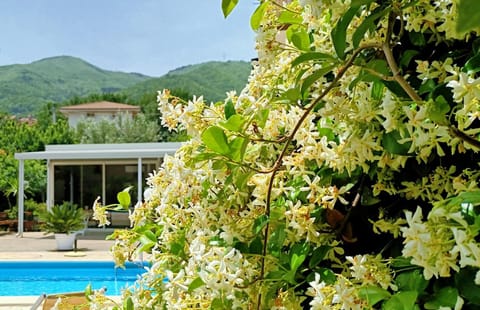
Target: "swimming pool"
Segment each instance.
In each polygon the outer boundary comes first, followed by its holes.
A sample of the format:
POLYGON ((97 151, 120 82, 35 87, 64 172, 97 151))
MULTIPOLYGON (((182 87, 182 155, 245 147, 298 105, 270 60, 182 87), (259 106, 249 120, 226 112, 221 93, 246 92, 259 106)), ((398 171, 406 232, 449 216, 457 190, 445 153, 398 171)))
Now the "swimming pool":
POLYGON ((103 287, 107 288, 106 295, 120 295, 123 288, 128 285, 132 285, 139 275, 146 271, 141 264, 131 263, 126 263, 126 269, 116 268, 113 262, 83 261, 79 262, 61 261, 45 261, 11 262, 7 262, 0 262, 0 296, 25 296, 66 292, 84 291, 88 284, 91 284, 93 290, 99 289, 103 287))

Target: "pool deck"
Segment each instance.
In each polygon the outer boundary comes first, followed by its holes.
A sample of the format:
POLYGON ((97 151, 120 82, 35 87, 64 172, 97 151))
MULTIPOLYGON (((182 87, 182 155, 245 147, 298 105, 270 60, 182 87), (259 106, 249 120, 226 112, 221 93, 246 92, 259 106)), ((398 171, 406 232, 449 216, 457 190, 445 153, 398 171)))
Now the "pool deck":
MULTIPOLYGON (((17 237, 16 232, 0 232, 0 261, 42 261, 40 260, 50 261, 113 261, 109 249, 113 245, 113 241, 104 238, 114 231, 110 229, 88 229, 83 236, 78 236, 77 247, 77 251, 59 251, 55 250, 56 245, 53 235, 46 235, 42 232, 24 232, 22 237, 17 237)), ((0 310, 6 309, 17 310, 30 309, 39 296, 18 296, 6 297, 0 296, 0 310)))

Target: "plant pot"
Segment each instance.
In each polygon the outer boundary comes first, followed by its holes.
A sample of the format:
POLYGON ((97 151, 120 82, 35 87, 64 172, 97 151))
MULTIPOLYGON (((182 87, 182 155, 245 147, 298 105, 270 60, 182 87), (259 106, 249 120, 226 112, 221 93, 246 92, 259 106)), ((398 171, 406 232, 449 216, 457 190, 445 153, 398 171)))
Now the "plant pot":
POLYGON ((55 234, 55 238, 57 245, 57 250, 73 250, 76 236, 76 234, 71 234, 57 233, 55 234))

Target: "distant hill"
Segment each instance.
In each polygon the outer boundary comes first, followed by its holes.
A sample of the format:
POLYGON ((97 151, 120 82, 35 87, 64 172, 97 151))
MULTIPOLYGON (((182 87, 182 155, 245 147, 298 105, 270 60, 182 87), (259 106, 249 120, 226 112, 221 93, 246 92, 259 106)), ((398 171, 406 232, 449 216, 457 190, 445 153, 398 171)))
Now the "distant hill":
POLYGON ((88 63, 81 59, 69 56, 60 56, 40 60, 27 64, 19 64, 4 66, 0 66, 0 111, 16 114, 31 114, 38 110, 41 104, 47 102, 61 102, 76 96, 84 96, 94 93, 109 93, 118 91, 151 78, 141 74, 110 71, 101 69, 88 63))
POLYGON ((221 62, 215 61, 181 67, 172 71, 161 77, 154 78, 137 73, 128 73, 103 70, 81 59, 69 56, 58 56, 44 59, 27 64, 19 64, 4 66, 0 66, 0 111, 20 115, 35 114, 45 102, 63 103, 75 97, 86 97, 93 94, 110 93, 125 94, 129 104, 136 104, 144 95, 155 97, 157 91, 166 88, 174 90, 181 90, 189 94, 198 96, 203 95, 207 101, 224 100, 226 91, 235 90, 240 91, 245 87, 251 68, 250 62, 241 61, 231 61, 221 62))
POLYGON ((225 92, 233 90, 239 92, 245 87, 251 70, 251 63, 243 61, 227 61, 223 62, 215 61, 200 64, 185 66, 174 70, 161 77, 147 80, 127 88, 123 92, 131 99, 137 100, 145 94, 154 93, 165 88, 181 90, 197 96, 203 95, 206 100, 211 101, 217 101, 225 99, 225 92))

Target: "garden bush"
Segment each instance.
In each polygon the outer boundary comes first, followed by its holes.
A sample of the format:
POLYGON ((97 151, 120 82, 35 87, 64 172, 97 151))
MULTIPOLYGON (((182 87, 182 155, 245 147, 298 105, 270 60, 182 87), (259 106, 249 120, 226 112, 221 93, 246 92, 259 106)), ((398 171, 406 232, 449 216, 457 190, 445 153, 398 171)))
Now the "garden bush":
MULTIPOLYGON (((120 266, 140 251, 152 253, 152 265, 133 290, 125 292, 123 307, 178 309, 478 309, 480 305, 479 188, 480 72, 479 5, 475 1, 385 0, 300 0, 296 1, 261 1, 251 19, 252 27, 257 33, 258 60, 254 62, 248 85, 240 94, 229 93, 224 102, 209 103, 198 97, 186 102, 164 90, 159 92, 158 98, 163 124, 173 131, 186 130, 190 138, 174 155, 165 158, 162 168, 149 177, 149 188, 146 201, 138 205, 131 217, 135 225, 132 230, 115 232, 114 258, 120 266)), ((223 0, 222 7, 227 16, 237 1, 223 0)))

